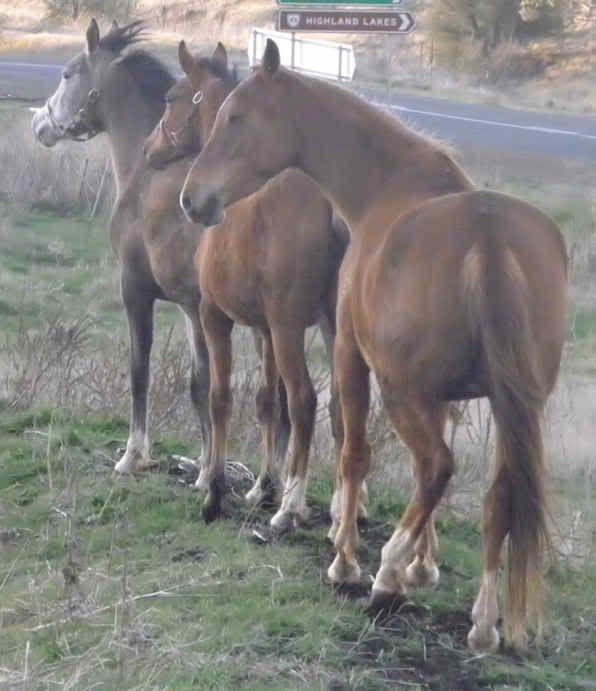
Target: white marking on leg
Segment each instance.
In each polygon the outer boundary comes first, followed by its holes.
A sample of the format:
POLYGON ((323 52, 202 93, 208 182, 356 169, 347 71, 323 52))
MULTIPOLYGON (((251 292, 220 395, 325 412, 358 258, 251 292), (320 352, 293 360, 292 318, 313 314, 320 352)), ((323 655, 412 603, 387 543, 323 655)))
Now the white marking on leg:
POLYGON ((201 460, 199 474, 194 484, 195 489, 202 492, 207 492, 209 489, 209 473, 208 464, 201 460))
POLYGON ((331 527, 328 533, 328 538, 332 541, 334 541, 339 527, 341 516, 341 490, 337 487, 333 494, 330 506, 331 527))
POLYGON ((249 505, 254 506, 260 504, 263 498, 262 479, 260 475, 256 481, 252 488, 249 490, 245 496, 246 501, 249 505))
POLYGON ((330 566, 327 573, 329 580, 333 583, 339 584, 346 583, 359 583, 361 576, 361 570, 356 559, 348 560, 341 551, 338 551, 334 560, 330 566))
POLYGON ((481 587, 472 610, 472 620, 474 624, 468 635, 468 642, 473 651, 493 653, 499 648, 499 635, 496 629, 496 624, 499 616, 497 597, 497 571, 484 571, 481 587))
POLYGON ((381 566, 376 575, 373 585, 373 590, 384 591, 392 593, 400 592, 404 590, 403 581, 403 572, 405 564, 410 561, 414 546, 410 531, 399 528, 397 528, 390 540, 385 544, 382 550, 382 555, 381 566))
POLYGON ((114 469, 116 473, 123 474, 130 474, 154 464, 149 454, 149 441, 147 435, 139 430, 133 430, 129 436, 125 453, 116 465, 114 469))
POLYGON ((280 508, 276 514, 272 517, 271 522, 272 527, 279 529, 287 527, 288 521, 297 518, 302 520, 306 520, 308 516, 308 512, 306 504, 307 477, 299 477, 296 476, 287 478, 284 489, 280 508))
POLYGON ((406 582, 409 586, 416 587, 434 587, 439 583, 440 573, 438 567, 431 557, 420 558, 417 554, 414 560, 408 566, 405 571, 406 582))

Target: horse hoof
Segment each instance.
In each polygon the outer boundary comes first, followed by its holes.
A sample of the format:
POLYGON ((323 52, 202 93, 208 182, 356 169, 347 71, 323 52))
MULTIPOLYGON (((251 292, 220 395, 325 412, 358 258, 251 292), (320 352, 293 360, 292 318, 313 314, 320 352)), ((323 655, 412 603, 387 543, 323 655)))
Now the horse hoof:
POLYGON ((136 462, 132 458, 125 456, 114 466, 114 473, 117 475, 127 475, 132 474, 136 472, 137 468, 136 462))
POLYGON ((349 561, 343 557, 337 554, 333 562, 330 566, 327 573, 330 582, 337 584, 354 584, 359 582, 361 577, 361 570, 357 561, 353 560, 349 561))
POLYGON ((467 638, 470 649, 477 654, 495 654, 499 648, 500 638, 495 626, 485 627, 480 627, 475 624, 470 631, 467 638))
POLYGON ((428 587, 433 588, 438 584, 440 576, 439 568, 433 563, 431 567, 426 566, 423 562, 416 558, 405 570, 405 578, 407 585, 416 588, 428 587))
POLYGON ((294 517, 292 513, 288 511, 280 509, 274 515, 270 520, 270 526, 278 532, 285 532, 291 529, 294 525, 294 517))
POLYGON ((379 589, 373 587, 369 600, 366 606, 365 611, 368 615, 374 617, 380 615, 388 615, 399 610, 405 601, 405 595, 401 592, 395 592, 379 589))
POLYGON ((203 504, 202 509, 202 516, 205 523, 209 524, 213 522, 218 519, 221 515, 221 506, 219 502, 214 499, 211 495, 208 495, 203 504))

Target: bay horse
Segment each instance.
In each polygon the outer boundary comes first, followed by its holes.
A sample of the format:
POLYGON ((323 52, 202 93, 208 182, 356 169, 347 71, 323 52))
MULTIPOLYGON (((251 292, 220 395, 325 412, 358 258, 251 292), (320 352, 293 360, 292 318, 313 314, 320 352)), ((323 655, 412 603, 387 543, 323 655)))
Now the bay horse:
POLYGON ((370 370, 376 376, 389 417, 412 455, 417 488, 391 539, 385 544, 369 602, 372 611, 385 609, 410 585, 436 580, 436 538, 431 517, 454 471, 454 459, 443 437, 447 405, 454 401, 488 396, 496 423, 497 445, 495 475, 484 506, 484 564, 480 590, 474 605, 468 643, 477 652, 498 650, 497 574, 503 541, 508 536, 507 606, 504 617, 506 641, 522 650, 527 644, 527 627, 539 619, 543 551, 548 542, 540 416, 557 377, 565 334, 567 291, 567 255, 561 233, 554 223, 537 209, 513 197, 489 191, 478 191, 444 149, 349 91, 332 84, 292 73, 281 67, 278 47, 269 39, 261 66, 229 96, 217 114, 214 130, 191 169, 181 193, 183 209, 209 226, 221 221, 224 208, 260 188, 273 174, 295 165, 319 183, 349 225, 351 240, 339 276, 335 365, 344 429, 340 468, 342 478, 341 521, 335 537, 336 557, 327 574, 333 583, 352 582, 361 578, 357 557, 357 506, 359 489, 370 467, 370 452, 366 436, 370 370))
MULTIPOLYGON (((264 342, 263 361, 264 386, 258 399, 258 415, 263 427, 263 456, 259 478, 246 497, 251 504, 262 501, 265 490, 276 494, 279 487, 279 459, 275 458, 273 417, 277 390, 286 391, 292 443, 279 510, 270 521, 279 531, 307 518, 306 496, 308 459, 316 411, 316 394, 308 372, 305 355, 305 330, 318 322, 331 359, 333 351, 337 272, 347 244, 347 231, 316 184, 301 172, 291 169, 272 179, 263 189, 232 206, 222 224, 205 232, 194 255, 201 295, 200 314, 209 353, 211 376, 210 403, 213 441, 212 454, 204 482, 209 491, 202 510, 207 522, 219 515, 225 486, 224 469, 231 402, 231 335, 234 322, 258 328, 264 342)), ((159 165, 190 153, 208 139, 219 107, 236 84, 230 80, 226 48, 220 43, 210 59, 193 57, 182 40, 179 46, 179 62, 186 75, 166 94, 167 110, 147 141, 146 156, 159 165)), ((336 409, 333 398, 329 409, 332 420, 336 409)))
MULTIPOLYGON (((174 302, 184 315, 191 356, 190 395, 200 423, 203 458, 209 459, 210 427, 208 400, 209 382, 208 353, 199 317, 200 294, 193 257, 203 230, 187 220, 178 203, 179 191, 198 149, 190 148, 186 157, 178 157, 165 169, 157 170, 146 162, 143 150, 146 138, 161 118, 165 105, 165 96, 176 82, 167 68, 148 52, 132 48, 143 38, 143 26, 137 21, 120 28, 115 22, 102 38, 96 21, 92 19, 86 33, 86 49, 66 63, 57 89, 33 118, 32 125, 36 137, 44 146, 51 147, 61 140, 84 141, 104 132, 108 140, 117 187, 117 196, 110 223, 111 244, 121 263, 121 293, 129 326, 130 346, 131 419, 126 451, 114 468, 117 473, 131 473, 152 466, 147 428, 147 409, 155 300, 174 302)), ((276 429, 276 442, 284 453, 288 433, 281 414, 276 429)))

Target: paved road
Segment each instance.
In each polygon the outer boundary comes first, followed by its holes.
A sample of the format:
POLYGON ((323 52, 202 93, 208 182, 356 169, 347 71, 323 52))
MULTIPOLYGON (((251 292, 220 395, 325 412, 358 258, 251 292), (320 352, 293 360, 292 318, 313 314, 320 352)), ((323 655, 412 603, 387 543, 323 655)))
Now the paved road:
MULTIPOLYGON (((406 121, 428 132, 464 148, 497 150, 545 156, 550 158, 586 162, 596 162, 596 119, 591 117, 508 109, 490 105, 470 104, 417 95, 401 94, 393 97, 389 105, 384 101, 377 103, 395 111, 406 121)), ((61 65, 20 62, 0 62, 0 96, 11 95, 39 96, 44 98, 54 90, 60 75, 61 65)), ((374 96, 369 95, 370 99, 376 102, 374 96)))

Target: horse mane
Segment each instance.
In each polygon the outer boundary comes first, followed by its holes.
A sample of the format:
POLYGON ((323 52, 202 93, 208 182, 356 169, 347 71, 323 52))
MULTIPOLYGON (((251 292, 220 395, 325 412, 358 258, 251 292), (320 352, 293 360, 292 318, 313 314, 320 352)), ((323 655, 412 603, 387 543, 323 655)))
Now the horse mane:
POLYGON ((230 69, 219 61, 209 57, 200 57, 197 62, 199 68, 203 69, 209 72, 214 76, 224 81, 230 88, 234 88, 239 82, 237 69, 235 65, 230 69))
POLYGON ((145 39, 147 31, 145 26, 141 20, 136 20, 128 24, 120 27, 115 25, 99 40, 99 47, 112 52, 119 54, 126 48, 145 39))
MULTIPOLYGON (((137 49, 124 54, 119 60, 120 65, 126 68, 146 100, 163 102, 166 93, 175 82, 174 77, 162 61, 143 49, 137 49)), ((146 29, 143 23, 138 20, 121 27, 115 26, 104 36, 100 40, 99 46, 114 53, 119 55, 127 48, 145 39, 146 35, 146 29)))
POLYGON ((367 123, 368 130, 376 132, 371 142, 372 147, 378 145, 381 154, 392 149, 395 141, 400 148, 405 140, 429 150, 434 150, 441 153, 456 167, 463 176, 468 177, 457 163, 457 149, 452 145, 424 131, 421 127, 406 123, 394 112, 388 108, 383 106, 379 107, 370 103, 361 96, 341 86, 322 80, 311 78, 282 68, 284 72, 300 82, 317 99, 321 91, 327 91, 332 93, 342 106, 340 110, 345 116, 360 124, 367 123))

